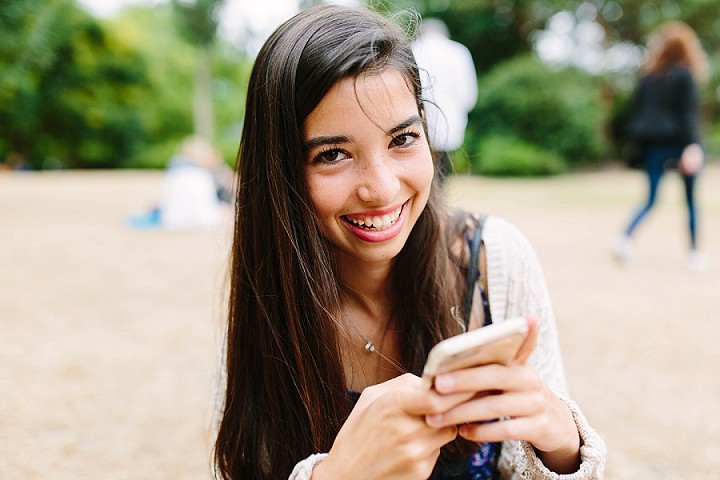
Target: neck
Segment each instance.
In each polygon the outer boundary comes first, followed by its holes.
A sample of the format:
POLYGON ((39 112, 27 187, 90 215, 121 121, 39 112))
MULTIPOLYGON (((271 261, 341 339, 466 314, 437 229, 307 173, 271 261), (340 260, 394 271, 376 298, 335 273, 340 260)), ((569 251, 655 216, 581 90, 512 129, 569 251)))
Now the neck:
POLYGON ((362 292, 343 286, 344 297, 343 302, 343 317, 350 333, 354 333, 364 341, 370 339, 377 344, 388 327, 392 314, 392 303, 387 289, 377 289, 362 292))
POLYGON ((400 356, 396 333, 392 328, 393 301, 392 290, 390 285, 391 261, 371 264, 359 262, 349 262, 344 258, 338 261, 342 295, 342 320, 345 325, 345 337, 342 348, 344 352, 344 366, 350 387, 359 391, 363 388, 392 378, 405 371, 397 360, 400 356), (373 351, 366 346, 370 340, 373 351))
POLYGON ((337 263, 341 266, 339 270, 343 295, 343 308, 346 318, 354 319, 370 329, 364 329, 365 333, 370 334, 378 327, 382 327, 386 325, 391 315, 392 297, 390 282, 392 263, 388 261, 370 264, 357 262, 349 263, 344 259, 337 263))

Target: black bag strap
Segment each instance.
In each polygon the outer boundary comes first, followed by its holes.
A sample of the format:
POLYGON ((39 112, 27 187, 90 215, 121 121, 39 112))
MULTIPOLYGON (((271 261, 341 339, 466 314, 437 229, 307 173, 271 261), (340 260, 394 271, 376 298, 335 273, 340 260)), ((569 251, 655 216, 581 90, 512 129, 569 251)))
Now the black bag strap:
MULTIPOLYGON (((478 263, 483 233, 483 228, 486 216, 476 216, 477 223, 474 230, 470 245, 470 260, 467 268, 465 302, 463 313, 464 330, 468 331, 473 296, 475 289, 475 284, 478 278, 478 263)), ((454 452, 450 458, 444 458, 443 453, 438 461, 432 475, 429 480, 441 479, 451 480, 460 479, 467 465, 470 454, 463 454, 458 457, 458 453, 454 452)))
POLYGON ((470 246, 470 258, 467 270, 466 279, 466 286, 465 303, 463 311, 463 319, 465 331, 468 330, 475 283, 477 279, 478 262, 483 233, 484 224, 486 217, 480 216, 473 233, 473 237, 470 246))

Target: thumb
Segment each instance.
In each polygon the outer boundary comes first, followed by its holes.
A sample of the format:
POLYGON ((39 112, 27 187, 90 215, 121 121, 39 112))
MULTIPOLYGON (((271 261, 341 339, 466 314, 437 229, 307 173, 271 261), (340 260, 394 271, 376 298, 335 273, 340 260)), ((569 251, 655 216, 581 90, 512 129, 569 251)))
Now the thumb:
POLYGON ((526 318, 528 325, 528 331, 525 339, 518 351, 512 363, 521 364, 525 364, 532 353, 537 343, 537 338, 539 326, 537 317, 531 314, 526 316, 526 318))

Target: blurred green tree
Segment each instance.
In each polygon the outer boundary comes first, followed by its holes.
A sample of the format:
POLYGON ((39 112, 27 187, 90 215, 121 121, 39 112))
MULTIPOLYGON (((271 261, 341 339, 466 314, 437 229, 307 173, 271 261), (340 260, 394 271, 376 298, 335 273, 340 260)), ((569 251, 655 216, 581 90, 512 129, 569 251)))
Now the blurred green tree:
POLYGON ((212 89, 212 71, 211 50, 215 42, 218 28, 218 13, 225 0, 171 0, 175 12, 178 26, 182 36, 197 48, 197 58, 195 68, 193 103, 194 132, 214 142, 215 131, 212 89))
MULTIPOLYGON (((480 80, 477 108, 471 113, 471 122, 466 135, 466 146, 471 156, 471 161, 478 155, 482 157, 497 155, 499 148, 488 149, 484 144, 488 139, 514 139, 555 154, 569 166, 575 167, 598 161, 607 151, 600 129, 604 122, 605 113, 597 93, 598 79, 582 71, 574 69, 552 70, 533 56, 525 55, 516 57, 500 64, 480 80)), ((480 172, 489 159, 480 157, 480 172)), ((548 167, 546 173, 557 172, 556 167, 548 167)), ((552 163, 558 163, 548 156, 552 163)))
MULTIPOLYGON (((140 52, 148 66, 148 87, 142 94, 142 108, 139 112, 146 127, 146 146, 120 166, 136 168, 163 168, 174 153, 182 139, 194 132, 192 99, 193 95, 196 52, 196 48, 182 37, 178 29, 172 27, 175 14, 170 4, 159 4, 154 6, 136 5, 123 9, 120 14, 106 22, 106 28, 127 40, 140 52)), ((237 151, 244 108, 247 81, 252 62, 245 53, 222 39, 217 39, 210 52, 212 76, 212 109, 215 128, 214 141, 221 149, 227 162, 231 164, 237 151)))
POLYGON ((113 41, 97 21, 75 6, 72 0, 47 0, 40 8, 33 0, 3 0, 0 10, 0 139, 0 157, 12 157, 14 162, 37 168, 60 167, 78 167, 103 168, 115 166, 124 158, 133 154, 141 145, 144 128, 138 112, 139 93, 146 84, 146 65, 137 52, 113 41))
POLYGON ((472 53, 477 72, 481 74, 488 71, 495 65, 516 55, 526 53, 531 50, 530 34, 534 31, 542 28, 553 11, 553 6, 556 2, 540 0, 368 0, 368 4, 381 12, 393 12, 403 9, 415 9, 422 18, 431 17, 439 18, 447 24, 451 38, 467 46, 472 53))
MULTIPOLYGON (((585 22, 598 24, 604 33, 599 47, 608 48, 620 44, 643 46, 649 32, 665 21, 683 20, 696 30, 712 60, 720 46, 720 3, 716 0, 664 0, 660 2, 652 0, 387 0, 367 0, 368 4, 383 12, 395 12, 402 9, 416 9, 422 18, 433 17, 440 18, 447 24, 452 38, 466 45, 472 52, 478 74, 482 77, 490 73, 498 65, 510 59, 533 51, 535 41, 540 33, 549 26, 549 21, 559 12, 568 13, 578 27, 585 22)), ((615 143, 623 140, 614 138, 622 130, 626 99, 634 85, 636 72, 632 70, 603 70, 600 65, 595 75, 602 77, 591 96, 602 98, 604 110, 612 112, 601 121, 608 122, 598 126, 599 130, 608 134, 615 143)), ((709 85, 703 91, 703 109, 710 124, 708 130, 712 135, 712 143, 720 154, 720 129, 711 125, 720 121, 718 102, 720 95, 720 69, 713 68, 709 85)), ((483 127, 477 123, 480 117, 474 114, 469 127, 475 139, 483 127)), ((615 151, 621 150, 621 146, 616 145, 615 151)), ((576 37, 569 40, 577 44, 576 37)), ((716 60, 712 65, 720 65, 716 60)), ((579 31, 572 34, 583 34, 579 31)))
POLYGON ((604 28, 607 43, 627 41, 642 45, 649 32, 662 22, 673 19, 683 20, 696 29, 706 46, 712 50, 720 44, 720 3, 716 0, 665 0, 661 2, 653 0, 424 0, 367 0, 368 4, 380 11, 391 12, 409 8, 417 10, 422 17, 438 17, 447 23, 453 39, 468 46, 473 54, 477 70, 481 74, 495 65, 516 55, 531 51, 535 34, 546 27, 549 19, 557 13, 564 11, 594 15, 594 20, 604 28))

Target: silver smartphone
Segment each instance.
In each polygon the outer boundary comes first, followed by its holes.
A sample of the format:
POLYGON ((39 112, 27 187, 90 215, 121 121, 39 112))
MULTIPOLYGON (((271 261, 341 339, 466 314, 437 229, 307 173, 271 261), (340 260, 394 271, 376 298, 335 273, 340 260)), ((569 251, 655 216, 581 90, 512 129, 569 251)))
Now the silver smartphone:
POLYGON ((450 371, 485 364, 508 364, 516 355, 527 335, 529 328, 526 317, 519 317, 509 319, 451 337, 440 342, 431 349, 424 367, 422 378, 425 388, 432 388, 435 376, 450 371))

